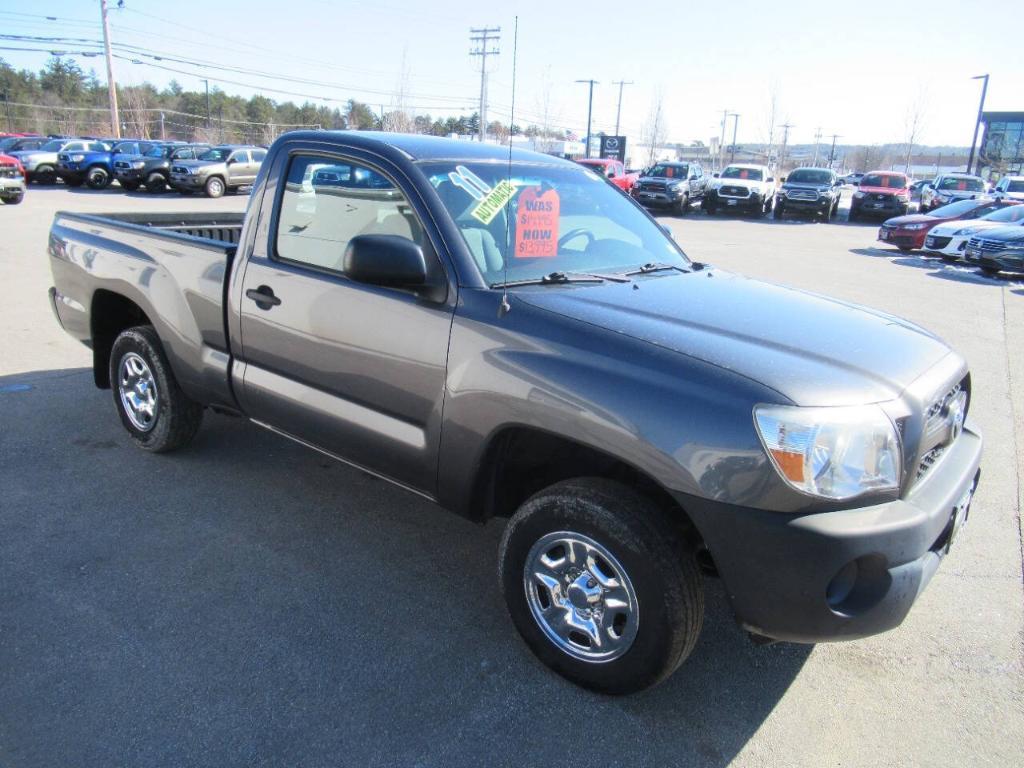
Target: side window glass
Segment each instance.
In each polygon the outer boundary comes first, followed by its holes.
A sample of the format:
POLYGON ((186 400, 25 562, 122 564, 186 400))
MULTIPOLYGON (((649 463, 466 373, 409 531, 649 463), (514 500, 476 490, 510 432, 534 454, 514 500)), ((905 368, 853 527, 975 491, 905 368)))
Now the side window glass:
POLYGON ((262 163, 266 156, 267 152, 264 150, 252 150, 251 154, 252 156, 252 161, 256 163, 262 163))
POLYGON ((423 230, 409 202, 392 181, 371 168, 355 163, 313 156, 298 155, 291 159, 281 203, 276 238, 276 253, 278 258, 343 273, 343 256, 350 239, 358 235, 381 234, 401 236, 423 246, 424 240, 423 230))
POLYGON ((237 151, 231 155, 231 159, 237 164, 244 164, 249 162, 249 155, 248 151, 237 151))

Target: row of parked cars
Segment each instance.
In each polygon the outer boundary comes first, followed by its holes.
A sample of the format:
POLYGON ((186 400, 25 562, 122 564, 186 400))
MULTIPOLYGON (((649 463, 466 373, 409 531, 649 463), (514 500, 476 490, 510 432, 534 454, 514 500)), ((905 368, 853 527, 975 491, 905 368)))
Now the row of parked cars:
POLYGON ((170 188, 185 194, 201 193, 214 198, 253 184, 266 154, 266 148, 249 145, 219 145, 139 140, 134 139, 111 141, 84 138, 11 136, 0 140, 0 152, 21 166, 24 183, 55 184, 59 180, 71 187, 85 186, 98 190, 105 189, 115 182, 126 191, 143 190, 160 194, 170 188))

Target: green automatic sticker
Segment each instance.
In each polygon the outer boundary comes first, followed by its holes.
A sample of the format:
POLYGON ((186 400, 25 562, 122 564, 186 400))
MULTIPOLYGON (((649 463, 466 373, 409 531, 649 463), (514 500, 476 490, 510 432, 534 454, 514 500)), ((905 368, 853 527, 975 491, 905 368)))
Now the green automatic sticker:
POLYGON ((515 186, 505 179, 495 186, 470 214, 475 218, 487 226, 515 194, 515 186))

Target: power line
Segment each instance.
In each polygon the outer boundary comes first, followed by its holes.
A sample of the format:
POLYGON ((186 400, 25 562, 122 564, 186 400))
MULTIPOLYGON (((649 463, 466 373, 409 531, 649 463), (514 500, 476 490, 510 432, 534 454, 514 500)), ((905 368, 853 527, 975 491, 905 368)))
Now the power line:
POLYGON ((489 43, 493 42, 495 46, 500 40, 500 27, 486 28, 470 28, 470 41, 477 46, 470 51, 470 55, 481 57, 480 71, 481 75, 479 118, 479 139, 482 143, 486 139, 487 123, 486 117, 487 101, 487 55, 500 55, 500 50, 496 48, 489 48, 489 43))

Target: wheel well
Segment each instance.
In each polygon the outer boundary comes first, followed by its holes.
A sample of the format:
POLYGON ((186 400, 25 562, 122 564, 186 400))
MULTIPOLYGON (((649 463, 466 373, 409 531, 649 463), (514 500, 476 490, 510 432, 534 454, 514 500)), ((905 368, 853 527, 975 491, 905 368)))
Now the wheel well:
POLYGON ((130 299, 107 290, 97 290, 93 296, 90 314, 91 334, 93 354, 94 380, 97 387, 103 389, 110 388, 109 367, 109 360, 113 343, 121 332, 128 328, 139 325, 151 325, 150 320, 142 309, 130 299))
POLYGON ((578 477, 601 477, 618 481, 647 497, 681 529, 686 539, 695 547, 702 547, 702 539, 686 512, 670 494, 652 477, 630 465, 606 453, 560 436, 530 428, 509 428, 494 437, 488 447, 474 484, 470 510, 480 519, 511 516, 524 501, 537 492, 557 482, 578 477))

